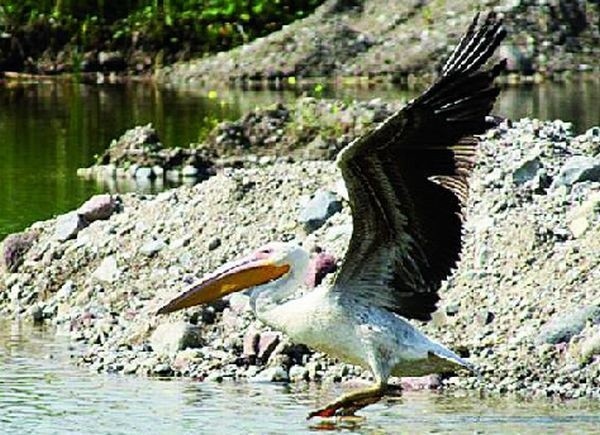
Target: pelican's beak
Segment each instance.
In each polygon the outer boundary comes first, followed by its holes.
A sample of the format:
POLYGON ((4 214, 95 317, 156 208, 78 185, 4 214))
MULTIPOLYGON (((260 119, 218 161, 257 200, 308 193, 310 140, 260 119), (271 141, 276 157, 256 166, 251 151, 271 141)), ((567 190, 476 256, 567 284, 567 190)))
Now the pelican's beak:
POLYGON ((277 265, 274 261, 267 257, 259 255, 252 255, 239 260, 225 264, 214 272, 204 277, 198 282, 191 285, 185 291, 158 310, 156 314, 165 314, 189 307, 210 302, 223 297, 231 293, 267 283, 285 275, 290 269, 289 265, 277 265))

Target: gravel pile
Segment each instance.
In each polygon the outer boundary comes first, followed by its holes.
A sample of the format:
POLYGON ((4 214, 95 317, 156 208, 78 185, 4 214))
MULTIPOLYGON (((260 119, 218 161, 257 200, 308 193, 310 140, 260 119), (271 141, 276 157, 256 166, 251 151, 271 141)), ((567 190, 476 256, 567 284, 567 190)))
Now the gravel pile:
POLYGON ((456 43, 478 10, 493 10, 504 14, 508 37, 501 49, 501 56, 508 59, 509 81, 541 80, 542 75, 561 79, 564 71, 598 71, 598 57, 600 48, 600 5, 596 2, 569 1, 505 0, 467 1, 442 3, 417 0, 391 2, 382 0, 358 1, 328 0, 308 17, 291 24, 274 33, 232 50, 189 62, 178 63, 158 71, 158 79, 164 82, 179 84, 192 82, 209 84, 213 86, 229 82, 252 86, 257 81, 268 81, 270 86, 288 86, 287 77, 320 77, 327 76, 385 78, 410 85, 425 73, 432 73, 456 43))
MULTIPOLYGON (((0 274, 0 315, 56 324, 58 332, 85 346, 77 361, 95 371, 156 376, 185 376, 210 380, 249 378, 262 381, 341 380, 370 377, 364 370, 329 359, 266 328, 252 317, 246 294, 237 294, 210 306, 193 308, 168 316, 154 316, 155 310, 198 276, 271 240, 299 240, 331 271, 335 258, 342 258, 353 227, 338 168, 330 161, 308 161, 226 170, 194 187, 185 186, 153 196, 124 194, 110 216, 88 222, 67 240, 56 238, 57 219, 36 223, 23 237, 31 247, 0 274)), ((600 396, 600 158, 600 127, 594 127, 580 137, 573 137, 567 123, 526 120, 504 125, 486 135, 472 182, 463 260, 442 289, 442 303, 432 322, 423 326, 427 333, 458 351, 481 369, 482 376, 429 377, 425 382, 404 381, 405 386, 471 388, 494 392, 563 397, 600 396)), ((324 281, 332 280, 335 274, 327 274, 324 281)))
POLYGON ((90 167, 78 169, 77 174, 82 177, 113 180, 120 179, 130 179, 145 183, 155 180, 162 183, 166 180, 179 182, 183 179, 189 178, 203 180, 214 174, 214 154, 206 149, 189 147, 185 148, 176 147, 168 148, 163 145, 151 123, 143 126, 137 126, 126 131, 120 138, 113 140, 103 154, 97 158, 95 163, 90 167))

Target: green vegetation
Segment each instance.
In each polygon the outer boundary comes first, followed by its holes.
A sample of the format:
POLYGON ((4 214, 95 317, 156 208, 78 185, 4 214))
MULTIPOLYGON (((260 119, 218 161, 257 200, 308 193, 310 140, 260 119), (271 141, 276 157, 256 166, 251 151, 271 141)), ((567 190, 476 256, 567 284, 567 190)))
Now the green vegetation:
MULTIPOLYGON (((193 54, 210 53, 228 49, 275 31, 283 25, 308 14, 324 0, 60 0, 0 0, 0 33, 14 36, 22 47, 20 51, 35 59, 43 55, 54 57, 63 49, 70 59, 90 50, 120 50, 126 53, 135 50, 159 54, 156 60, 168 62, 189 57, 193 54)), ((0 47, 0 71, 2 59, 7 57, 7 47, 0 47)))

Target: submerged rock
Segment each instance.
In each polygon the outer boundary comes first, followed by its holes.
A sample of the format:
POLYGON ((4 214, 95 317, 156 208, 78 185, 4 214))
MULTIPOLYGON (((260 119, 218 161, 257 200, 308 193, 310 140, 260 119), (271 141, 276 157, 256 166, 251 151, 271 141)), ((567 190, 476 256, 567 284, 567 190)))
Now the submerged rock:
POLYGON ((287 371, 284 367, 278 366, 266 368, 250 379, 251 382, 289 382, 289 375, 287 371))

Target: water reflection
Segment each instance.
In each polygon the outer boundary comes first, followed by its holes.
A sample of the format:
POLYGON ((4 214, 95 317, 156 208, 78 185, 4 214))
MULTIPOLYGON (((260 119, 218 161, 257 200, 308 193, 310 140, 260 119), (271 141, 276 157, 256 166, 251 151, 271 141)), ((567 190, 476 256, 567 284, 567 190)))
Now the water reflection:
POLYGON ((127 434, 145 432, 155 434, 190 433, 206 434, 269 433, 309 433, 316 430, 333 430, 348 433, 550 433, 590 433, 600 427, 600 404, 587 401, 561 403, 520 401, 513 398, 488 399, 466 394, 446 395, 427 392, 405 394, 402 400, 372 406, 363 411, 366 420, 345 422, 335 425, 304 421, 306 414, 315 405, 342 392, 344 387, 325 385, 322 391, 318 386, 239 383, 214 384, 182 380, 163 380, 97 375, 73 367, 70 356, 77 352, 65 341, 55 338, 51 328, 39 329, 16 323, 0 323, 0 433, 5 434, 34 434, 78 433, 127 434))

